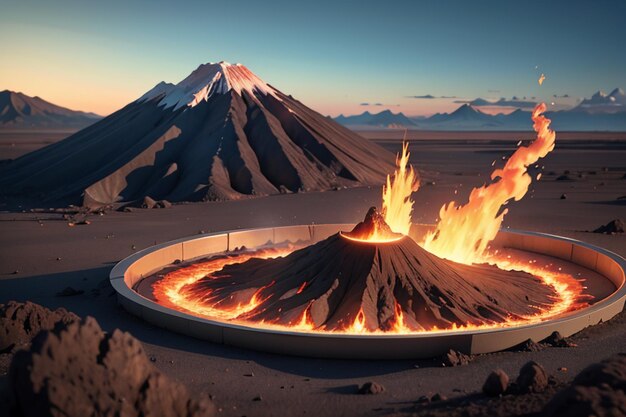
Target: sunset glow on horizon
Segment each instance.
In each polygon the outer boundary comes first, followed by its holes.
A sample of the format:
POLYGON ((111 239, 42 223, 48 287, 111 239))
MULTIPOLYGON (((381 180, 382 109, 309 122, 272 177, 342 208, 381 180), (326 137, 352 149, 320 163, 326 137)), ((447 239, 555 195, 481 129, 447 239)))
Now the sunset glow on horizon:
MULTIPOLYGON (((107 115, 136 99, 160 81, 177 83, 202 63, 222 61, 241 62, 263 80, 327 116, 389 110, 410 115, 428 115, 456 110, 462 101, 480 97, 494 102, 502 97, 530 97, 569 106, 599 90, 626 86, 626 59, 618 43, 626 37, 626 31, 615 8, 622 7, 626 16, 626 4, 609 6, 568 3, 567 8, 541 3, 541 15, 526 3, 492 3, 488 16, 465 2, 441 4, 430 1, 419 5, 400 1, 396 5, 296 4, 276 0, 276 8, 238 0, 228 5, 229 11, 197 24, 197 16, 205 16, 218 6, 194 1, 178 7, 164 2, 135 2, 131 5, 116 1, 102 6, 66 0, 52 4, 39 1, 12 2, 4 9, 0 21, 0 32, 5 40, 0 47, 4 59, 0 71, 0 88, 23 92, 69 108, 107 115), (540 73, 549 75, 541 87, 537 82, 540 73), (381 22, 377 28, 365 24, 372 21, 381 22), (553 23, 567 20, 567 25, 553 23), (540 43, 546 48, 533 48, 540 43), (552 97, 568 95, 566 99, 552 97)), ((483 109, 488 113, 510 112, 514 108, 483 109)))

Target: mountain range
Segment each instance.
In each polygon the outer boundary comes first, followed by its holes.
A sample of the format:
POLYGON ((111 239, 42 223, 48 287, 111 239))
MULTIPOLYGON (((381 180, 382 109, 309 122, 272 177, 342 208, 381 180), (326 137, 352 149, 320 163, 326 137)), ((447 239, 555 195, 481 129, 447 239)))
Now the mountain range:
POLYGON ((0 92, 0 129, 26 129, 83 128, 102 118, 98 114, 72 110, 53 104, 38 97, 31 97, 22 93, 5 90, 0 92))
MULTIPOLYGON (((388 110, 375 114, 367 112, 352 116, 339 116, 333 120, 355 130, 398 128, 404 128, 420 130, 532 130, 532 124, 529 110, 518 109, 508 114, 488 114, 479 110, 480 107, 494 104, 482 99, 477 99, 467 103, 463 104, 452 113, 438 113, 428 117, 409 117, 401 113, 394 113, 388 110)), ((622 89, 616 88, 609 94, 599 91, 590 98, 584 100, 577 106, 569 110, 551 111, 545 114, 552 120, 552 126, 558 130, 581 131, 626 131, 626 95, 622 89)), ((525 101, 525 108, 530 103, 525 101)), ((502 99, 495 103, 503 103, 502 99)))
POLYGON ((221 62, 201 65, 178 84, 161 82, 142 96, 109 116, 59 142, 30 153, 0 166, 0 189, 4 197, 33 197, 39 202, 56 202, 64 204, 82 204, 90 208, 139 202, 148 197, 173 201, 228 200, 290 192, 317 191, 356 186, 382 184, 394 167, 394 156, 390 153, 264 82, 243 65, 221 62))

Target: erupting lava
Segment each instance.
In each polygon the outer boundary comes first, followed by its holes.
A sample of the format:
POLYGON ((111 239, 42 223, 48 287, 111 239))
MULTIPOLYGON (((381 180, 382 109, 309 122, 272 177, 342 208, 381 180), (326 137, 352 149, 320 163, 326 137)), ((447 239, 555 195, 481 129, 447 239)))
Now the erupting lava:
POLYGON ((506 327, 540 322, 584 305, 582 283, 566 274, 539 267, 535 263, 487 252, 489 243, 495 238, 507 210, 502 208, 510 199, 519 200, 524 196, 531 182, 527 168, 554 148, 556 134, 548 128, 550 121, 542 115, 545 105, 536 106, 532 116, 538 138, 527 147, 519 147, 503 168, 492 172, 492 183, 473 190, 466 205, 458 207, 454 201, 442 207, 439 222, 420 246, 409 237, 413 204, 410 196, 419 186, 417 174, 409 164, 408 144, 404 143, 393 177, 389 176, 383 189, 382 214, 372 207, 362 222, 349 232, 336 233, 326 239, 306 247, 271 248, 219 257, 173 270, 153 284, 153 295, 160 304, 203 317, 233 321, 260 327, 303 331, 347 333, 414 333, 432 331, 458 331, 506 327))

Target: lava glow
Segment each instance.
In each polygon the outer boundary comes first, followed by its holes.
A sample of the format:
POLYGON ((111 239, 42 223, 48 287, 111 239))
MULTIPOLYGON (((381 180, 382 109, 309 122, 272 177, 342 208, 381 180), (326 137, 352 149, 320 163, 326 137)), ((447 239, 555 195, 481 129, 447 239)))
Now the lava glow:
MULTIPOLYGON (((425 249, 440 257, 466 264, 488 263, 504 270, 524 271, 537 277, 542 284, 553 288, 555 293, 551 305, 533 306, 537 313, 522 317, 511 318, 502 322, 488 321, 458 325, 454 323, 447 328, 412 328, 407 323, 401 306, 396 301, 394 316, 387 329, 368 330, 362 308, 341 330, 325 330, 323 325, 316 328, 310 316, 310 303, 303 309, 293 312, 293 320, 287 325, 261 321, 247 321, 246 316, 264 303, 262 292, 275 283, 258 288, 251 294, 249 302, 231 306, 223 306, 207 292, 200 295, 190 290, 192 284, 205 277, 209 278, 227 265, 241 263, 253 258, 265 259, 285 256, 299 248, 293 247, 260 249, 253 252, 241 252, 215 258, 185 266, 167 273, 153 284, 153 296, 159 304, 200 317, 226 321, 262 328, 303 332, 329 332, 347 334, 387 335, 392 334, 416 334, 428 332, 458 332, 493 329, 534 324, 562 315, 586 305, 583 285, 580 280, 549 266, 539 266, 535 260, 490 250, 488 245, 496 236, 507 211, 504 206, 508 201, 521 199, 527 192, 532 179, 528 173, 528 167, 549 153, 555 147, 555 133, 549 129, 550 120, 542 116, 547 107, 542 103, 535 108, 532 115, 537 138, 528 147, 519 147, 502 169, 497 169, 491 174, 492 183, 473 189, 467 204, 459 206, 453 201, 441 208, 440 219, 433 232, 427 234, 422 244, 425 249)), ((409 158, 408 145, 404 143, 393 178, 389 175, 383 190, 383 215, 388 227, 374 225, 375 231, 366 236, 350 236, 343 234, 344 238, 371 243, 392 242, 409 234, 413 204, 411 194, 418 189, 419 183, 416 173, 408 163, 409 158)), ((306 281, 292 290, 299 295, 307 286, 306 281)))
MULTIPOLYGON (((279 249, 271 248, 258 250, 253 252, 244 252, 227 257, 221 257, 203 262, 198 262, 167 273, 153 284, 153 296, 159 304, 200 317, 219 320, 266 329, 300 332, 331 333, 322 327, 316 328, 309 316, 308 306, 288 325, 284 325, 261 321, 250 322, 246 320, 246 314, 261 304, 257 296, 264 287, 256 290, 249 303, 244 303, 231 308, 226 308, 212 302, 209 294, 201 298, 186 290, 186 286, 222 269, 226 265, 244 262, 252 258, 265 259, 274 258, 287 255, 298 248, 290 247, 279 249)), ((583 295, 584 288, 581 282, 570 275, 556 270, 548 265, 542 266, 531 259, 515 259, 505 253, 494 253, 484 255, 485 262, 504 270, 524 271, 538 277, 544 284, 552 287, 557 295, 548 307, 535 307, 538 313, 520 318, 511 318, 503 322, 468 323, 461 325, 454 323, 449 327, 445 328, 432 327, 427 329, 412 329, 404 319, 404 313, 396 302, 395 316, 389 329, 372 331, 367 329, 365 316, 361 309, 352 322, 343 329, 331 331, 336 334, 358 334, 379 335, 402 334, 420 334, 432 332, 457 332, 494 329, 534 324, 559 316, 586 306, 587 296, 583 295)))
POLYGON ((164 277, 153 284, 153 295, 158 302, 164 306, 179 310, 190 312, 199 316, 209 317, 228 320, 234 319, 252 310, 264 301, 260 297, 260 292, 267 287, 260 287, 252 296, 248 303, 238 305, 232 308, 226 308, 210 302, 210 296, 202 299, 195 298, 185 292, 185 286, 193 283, 204 277, 220 270, 225 266, 230 264, 244 262, 254 257, 275 258, 287 255, 293 251, 294 247, 287 248, 274 248, 266 249, 259 253, 243 252, 232 256, 216 258, 206 262, 199 262, 187 267, 181 268, 168 273, 164 277))
POLYGON ((421 245, 430 252, 440 257, 467 264, 485 262, 484 255, 490 242, 495 238, 508 211, 504 206, 512 199, 518 201, 526 194, 532 181, 531 177, 528 173, 528 167, 554 149, 556 135, 549 127, 551 121, 541 114, 546 110, 546 105, 542 103, 536 106, 532 114, 532 118, 537 137, 529 146, 520 146, 502 168, 494 170, 491 175, 492 183, 473 189, 466 205, 458 205, 453 200, 441 208, 439 215, 440 219, 434 231, 426 235, 421 245))

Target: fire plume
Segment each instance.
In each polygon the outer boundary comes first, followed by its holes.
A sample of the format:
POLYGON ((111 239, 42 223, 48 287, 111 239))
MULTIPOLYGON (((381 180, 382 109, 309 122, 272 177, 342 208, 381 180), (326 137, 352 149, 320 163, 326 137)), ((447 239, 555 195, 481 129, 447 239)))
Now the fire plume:
POLYGON ((411 198, 411 194, 419 189, 419 181, 418 174, 409 163, 410 152, 408 152, 408 142, 404 141, 401 153, 396 156, 396 169, 393 176, 388 175, 382 191, 382 216, 373 219, 373 226, 365 233, 353 234, 353 236, 345 235, 348 239, 380 243, 396 241, 404 235, 408 235, 411 225, 411 217, 414 202, 411 198))
POLYGON ((488 245, 496 236, 504 218, 508 211, 504 206, 511 200, 518 201, 526 194, 532 181, 531 177, 528 173, 528 167, 554 149, 556 134, 549 127, 551 121, 542 114, 546 109, 545 102, 536 106, 532 114, 532 118, 537 137, 529 146, 520 146, 502 168, 494 170, 491 175, 492 183, 473 189, 465 206, 452 201, 441 208, 439 215, 440 219, 434 231, 427 234, 422 244, 424 248, 438 256, 463 263, 481 262, 488 245))
POLYGON ((411 216, 413 209, 413 202, 411 198, 411 194, 419 189, 419 178, 412 166, 408 164, 410 153, 408 150, 408 142, 403 142, 402 153, 397 157, 396 162, 397 167, 394 173, 393 179, 388 174, 386 184, 383 188, 382 203, 382 213, 387 224, 393 232, 408 235, 411 224, 411 216))

